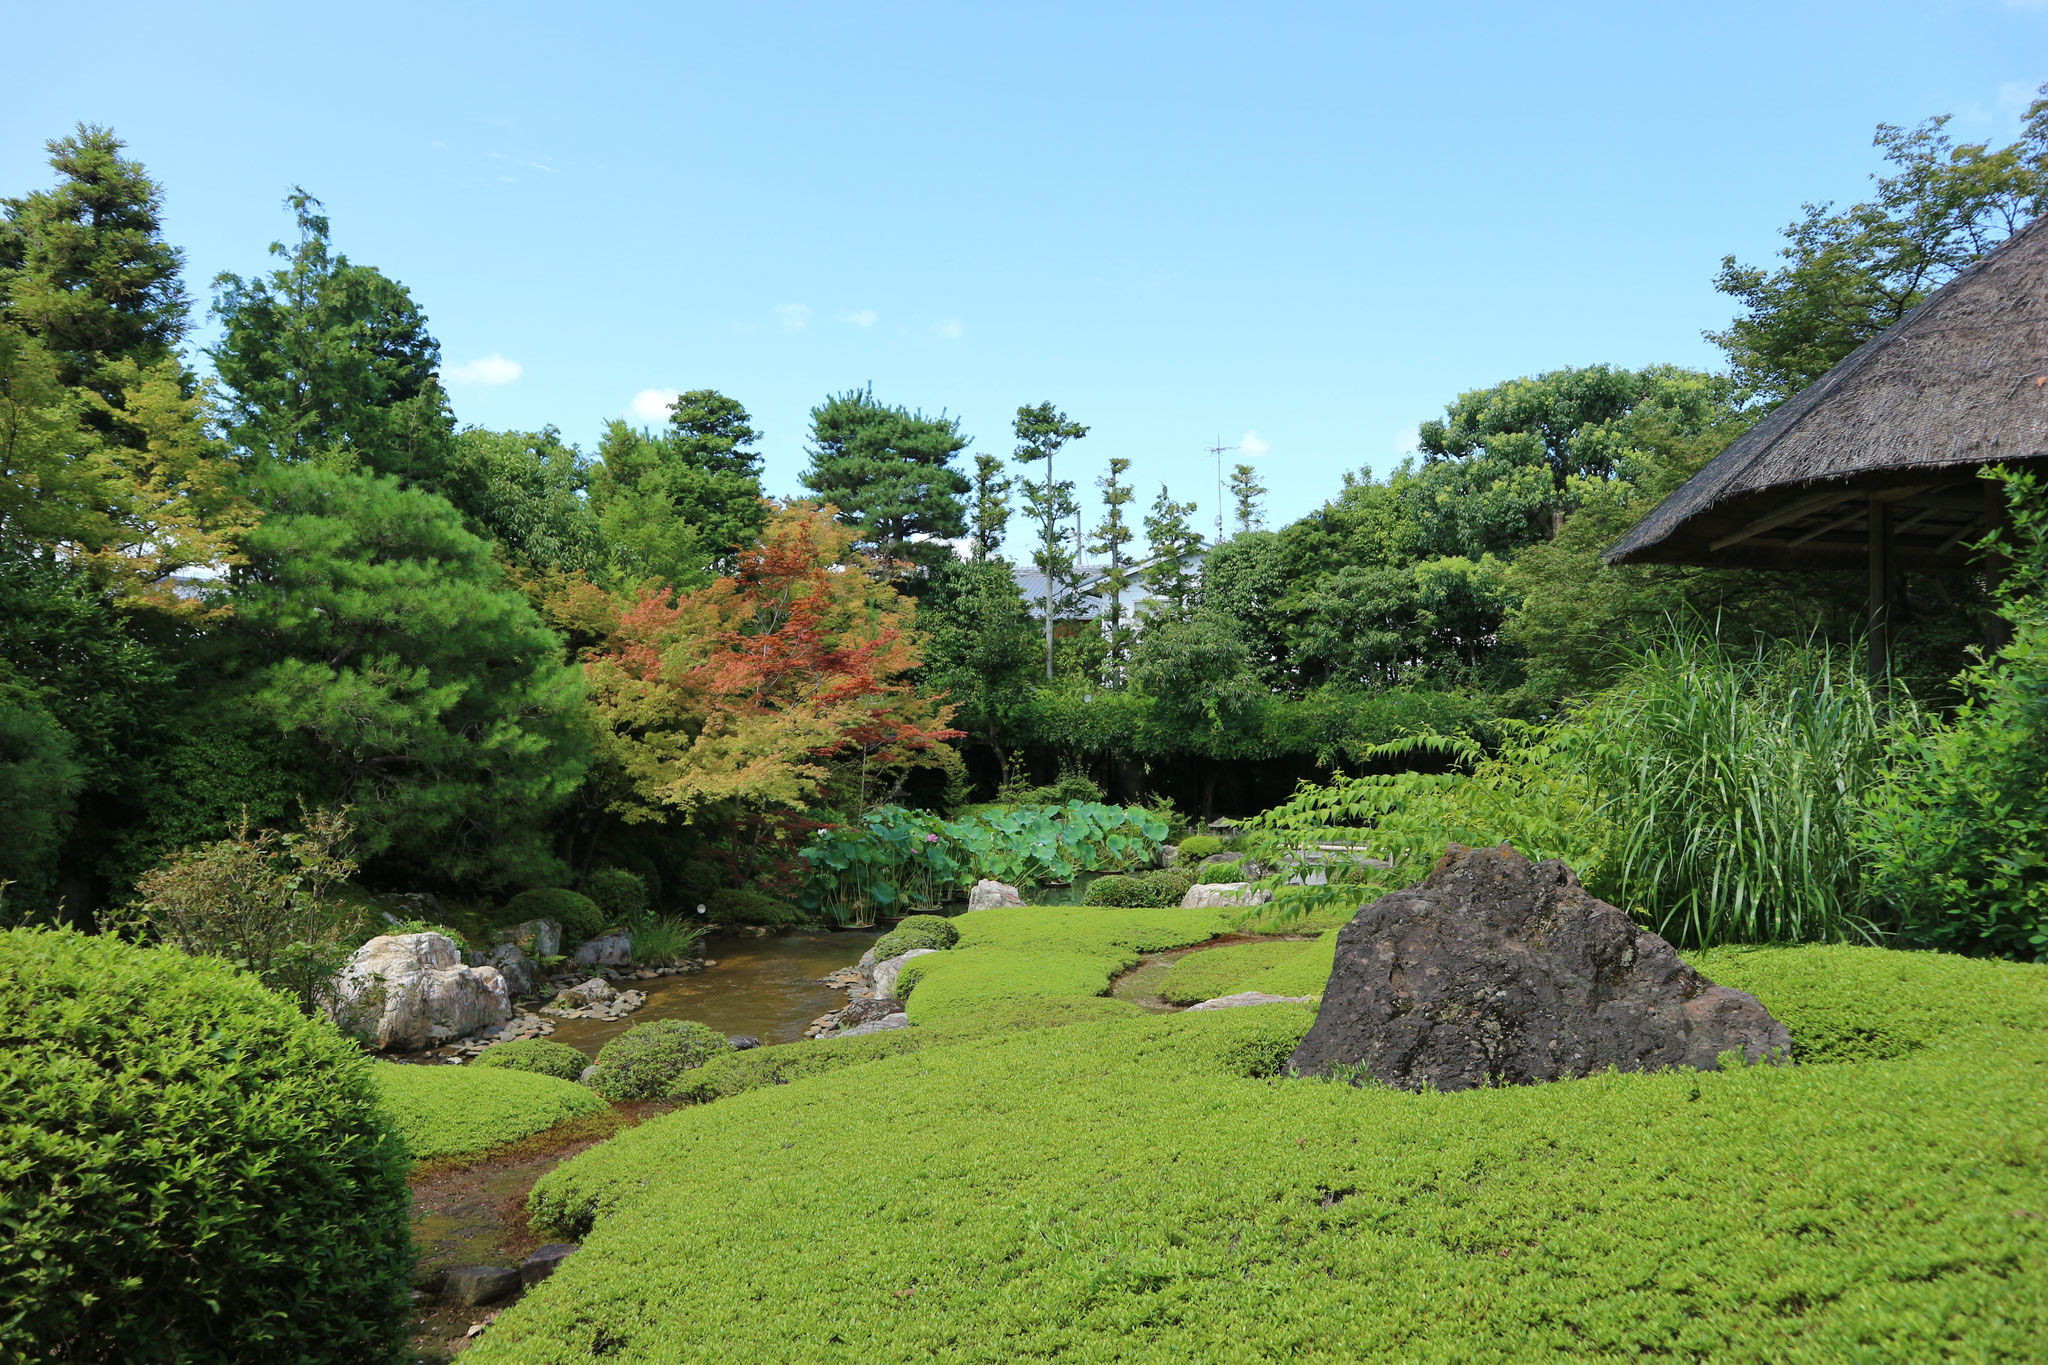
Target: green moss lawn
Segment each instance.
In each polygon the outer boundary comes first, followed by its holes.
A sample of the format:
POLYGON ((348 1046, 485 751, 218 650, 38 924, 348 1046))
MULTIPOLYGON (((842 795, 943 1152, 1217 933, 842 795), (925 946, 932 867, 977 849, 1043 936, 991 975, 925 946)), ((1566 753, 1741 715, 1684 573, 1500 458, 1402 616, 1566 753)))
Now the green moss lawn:
POLYGON ((609 1111, 608 1102, 582 1085, 544 1075, 507 1069, 454 1066, 405 1065, 379 1062, 370 1068, 382 1108, 399 1129, 411 1158, 418 1163, 455 1161, 476 1156, 542 1132, 564 1121, 609 1111))

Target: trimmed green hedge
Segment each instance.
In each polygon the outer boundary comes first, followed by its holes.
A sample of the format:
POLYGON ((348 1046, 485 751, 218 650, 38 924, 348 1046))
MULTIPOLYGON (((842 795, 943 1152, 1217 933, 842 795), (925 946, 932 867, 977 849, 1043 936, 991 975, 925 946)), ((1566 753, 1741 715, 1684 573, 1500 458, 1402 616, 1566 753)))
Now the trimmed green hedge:
POLYGON ((607 1102, 586 1087, 552 1076, 505 1068, 379 1063, 370 1068, 383 1108, 401 1132, 408 1154, 417 1162, 467 1158, 542 1132, 565 1120, 608 1110, 607 1102))
POLYGON ((881 962, 909 951, 922 948, 941 951, 952 947, 959 941, 959 931, 950 918, 942 916, 921 914, 908 916, 899 921, 893 930, 879 939, 874 946, 875 962, 881 962))
POLYGON ((588 896, 565 888, 539 888, 520 893, 507 902, 501 915, 510 925, 533 919, 545 918, 554 920, 562 926, 565 949, 594 937, 608 926, 604 910, 588 896))
POLYGON ((810 922, 810 918, 796 905, 763 892, 744 888, 723 888, 712 894, 708 901, 708 918, 723 924, 744 924, 774 928, 791 927, 810 922))
POLYGON ((1313 1016, 1301 1005, 1127 1018, 947 1043, 677 1111, 579 1156, 539 1181, 529 1203, 537 1228, 584 1239, 584 1251, 497 1320, 471 1352, 476 1365, 787 1358, 844 1351, 882 1359, 1107 1361, 1689 1359, 1816 1362, 2039 1359, 2048 1328, 2048 1092, 2047 969, 1863 949, 1762 950, 1711 963, 1720 980, 1757 987, 1780 1016, 1841 1032, 1849 1014, 1881 1027, 1910 999, 1918 1047, 1886 1061, 1626 1075, 1435 1096, 1280 1078, 1275 1073, 1313 1016), (851 1259, 837 1233, 853 1225, 873 1233, 851 1259))
POLYGON ((1195 876, 1189 872, 1176 868, 1101 877, 1090 884, 1081 899, 1084 905, 1123 908, 1155 908, 1176 907, 1195 883, 1195 876))
POLYGON ((684 1073, 730 1051, 726 1036, 699 1022, 663 1018, 634 1026, 603 1045, 596 1058, 597 1070, 589 1084, 601 1094, 615 1101, 656 1099, 664 1097, 684 1073))
POLYGON ((598 907, 607 925, 629 923, 639 920, 650 910, 650 900, 646 880, 638 874, 613 866, 603 866, 593 870, 583 881, 583 891, 598 907))
POLYGON ((0 1298, 0 1360, 124 1362, 396 1362, 405 1352, 410 1246, 404 1152, 378 1105, 367 1061, 332 1026, 304 1018, 290 1000, 218 961, 68 932, 23 929, 0 933, 0 1298))
POLYGON ((1224 851, 1226 845, 1222 838, 1214 835, 1199 834, 1186 837, 1180 843, 1181 866, 1189 868, 1201 859, 1224 851))
POLYGON ((500 1068, 534 1073, 576 1082, 592 1060, 575 1048, 544 1038, 527 1038, 501 1043, 487 1049, 477 1056, 470 1065, 489 1069, 500 1068))

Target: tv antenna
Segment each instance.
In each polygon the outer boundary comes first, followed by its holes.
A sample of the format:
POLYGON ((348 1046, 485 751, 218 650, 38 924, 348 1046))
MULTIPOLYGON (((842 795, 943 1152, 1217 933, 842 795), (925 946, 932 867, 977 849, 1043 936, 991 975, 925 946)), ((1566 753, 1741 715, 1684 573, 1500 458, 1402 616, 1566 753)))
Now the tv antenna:
POLYGON ((1240 447, 1222 445, 1219 435, 1214 444, 1206 449, 1216 460, 1216 491, 1217 499, 1215 544, 1220 545, 1223 539, 1224 525, 1224 482, 1221 455, 1237 451, 1240 447))

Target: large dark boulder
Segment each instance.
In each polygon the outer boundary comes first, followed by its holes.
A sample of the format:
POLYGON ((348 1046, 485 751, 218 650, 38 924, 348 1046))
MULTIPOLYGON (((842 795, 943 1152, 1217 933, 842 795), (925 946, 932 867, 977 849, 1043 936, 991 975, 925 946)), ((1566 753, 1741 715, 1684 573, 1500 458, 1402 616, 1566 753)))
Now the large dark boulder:
POLYGON ((1403 1089, 1449 1090, 1555 1080, 1605 1070, 1712 1069, 1722 1053, 1739 1050, 1749 1062, 1789 1059, 1790 1034, 1752 995, 1712 984, 1682 961, 1667 941, 1635 924, 1624 912, 1586 893, 1561 861, 1534 863, 1510 847, 1471 849, 1453 844, 1424 881, 1367 905, 1339 932, 1333 971, 1314 1024, 1290 1059, 1301 1075, 1326 1075, 1337 1066, 1403 1089))

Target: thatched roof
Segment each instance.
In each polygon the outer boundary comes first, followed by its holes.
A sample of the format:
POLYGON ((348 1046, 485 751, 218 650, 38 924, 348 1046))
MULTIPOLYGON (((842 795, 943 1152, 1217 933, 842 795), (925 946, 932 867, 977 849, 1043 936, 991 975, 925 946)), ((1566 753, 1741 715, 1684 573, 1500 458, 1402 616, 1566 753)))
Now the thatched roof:
POLYGON ((1892 327, 1873 338, 1731 445, 1605 553, 1609 563, 1676 563, 1739 567, 1861 567, 1865 562, 1870 495, 1890 503, 1897 562, 1908 567, 1960 566, 1993 501, 1976 471, 1990 463, 2048 462, 2048 216, 2043 216, 1949 282, 1892 327))

